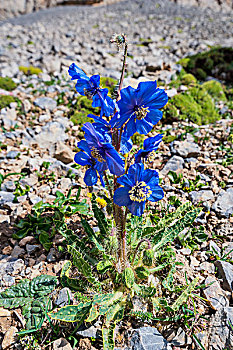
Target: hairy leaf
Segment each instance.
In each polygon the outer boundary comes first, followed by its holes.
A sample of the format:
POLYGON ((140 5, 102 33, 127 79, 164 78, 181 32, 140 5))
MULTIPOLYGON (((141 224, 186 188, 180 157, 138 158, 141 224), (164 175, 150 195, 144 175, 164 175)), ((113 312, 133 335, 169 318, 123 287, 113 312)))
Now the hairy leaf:
POLYGON ((115 325, 113 322, 109 328, 105 327, 102 328, 103 346, 103 350, 114 350, 114 333, 115 325))
POLYGON ((134 283, 134 273, 132 269, 133 268, 128 267, 126 269, 125 267, 124 274, 124 279, 126 287, 130 289, 133 287, 134 283))
POLYGON ((183 304, 187 301, 192 291, 196 289, 195 288, 198 282, 199 278, 200 277, 196 277, 187 287, 173 304, 171 307, 174 311, 177 311, 181 306, 183 304))
POLYGON ((56 311, 52 311, 49 315, 52 319, 61 321, 70 322, 79 322, 84 319, 89 311, 91 306, 91 302, 82 302, 77 305, 68 305, 61 308, 56 311))

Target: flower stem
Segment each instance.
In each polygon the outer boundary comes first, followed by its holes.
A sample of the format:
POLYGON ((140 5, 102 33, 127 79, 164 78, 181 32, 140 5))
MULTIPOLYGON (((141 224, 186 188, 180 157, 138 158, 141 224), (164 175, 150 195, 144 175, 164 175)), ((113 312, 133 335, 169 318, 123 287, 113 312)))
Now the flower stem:
POLYGON ((119 82, 118 95, 117 100, 121 99, 120 98, 120 94, 121 88, 122 90, 124 76, 126 65, 127 52, 128 46, 127 42, 125 42, 124 53, 123 59, 123 63, 122 67, 120 80, 119 82))

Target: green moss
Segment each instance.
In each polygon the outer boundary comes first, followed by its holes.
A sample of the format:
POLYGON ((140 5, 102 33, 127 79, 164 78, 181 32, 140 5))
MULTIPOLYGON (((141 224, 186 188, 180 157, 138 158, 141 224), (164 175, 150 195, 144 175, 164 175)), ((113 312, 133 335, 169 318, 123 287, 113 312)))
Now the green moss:
POLYGON ((109 92, 109 96, 111 96, 111 94, 112 94, 117 83, 117 80, 109 77, 101 77, 100 80, 100 84, 102 88, 108 88, 109 92))
POLYGON ((19 66, 19 70, 23 72, 26 75, 31 75, 35 74, 38 75, 43 72, 42 71, 40 68, 31 66, 28 67, 24 66, 19 66))
POLYGON ((167 135, 163 137, 163 142, 166 143, 170 143, 177 139, 177 136, 173 135, 167 135))
POLYGON ((17 86, 17 85, 11 78, 7 77, 0 77, 0 89, 3 89, 7 91, 11 91, 15 89, 17 86))
POLYGON ((15 100, 13 96, 7 95, 0 95, 0 111, 3 108, 7 107, 11 104, 9 103, 15 102, 15 100))
POLYGON ((227 99, 222 86, 220 82, 213 80, 211 80, 206 82, 201 86, 207 91, 209 95, 211 95, 214 100, 217 101, 226 101, 227 99))
POLYGON ((212 123, 219 119, 219 116, 217 112, 212 98, 204 88, 197 86, 199 87, 194 87, 188 90, 187 92, 175 95, 169 102, 164 109, 164 117, 166 121, 175 120, 185 120, 187 119, 199 125, 207 124, 212 123))
POLYGON ((145 136, 146 135, 142 134, 135 133, 131 138, 134 145, 140 145, 138 146, 143 147, 143 142, 145 138, 145 136))
POLYGON ((197 79, 191 74, 190 73, 188 74, 184 74, 181 80, 182 84, 186 85, 195 84, 197 83, 197 79))
POLYGON ((225 80, 227 82, 233 82, 233 59, 232 61, 233 53, 233 48, 227 47, 213 47, 209 51, 201 53, 191 56, 178 62, 183 66, 188 73, 192 73, 195 76, 200 80, 204 80, 208 75, 216 78, 225 80))

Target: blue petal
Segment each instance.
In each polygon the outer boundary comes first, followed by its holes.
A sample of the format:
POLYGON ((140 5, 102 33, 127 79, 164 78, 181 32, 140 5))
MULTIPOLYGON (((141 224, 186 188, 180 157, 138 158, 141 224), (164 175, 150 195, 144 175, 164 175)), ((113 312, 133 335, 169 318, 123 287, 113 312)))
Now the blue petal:
POLYGON ((119 206, 127 206, 131 204, 132 202, 129 197, 128 191, 130 190, 124 187, 119 187, 115 192, 113 198, 114 203, 118 205, 119 206))
POLYGON ((123 155, 128 153, 132 148, 133 143, 132 140, 127 138, 126 136, 122 135, 120 149, 120 153, 123 154, 123 155))
POLYGON ((91 165, 90 156, 85 153, 81 151, 77 153, 76 153, 74 157, 74 161, 78 164, 83 166, 87 165, 91 165))
POLYGON ((133 115, 126 124, 124 129, 124 133, 127 138, 129 138, 137 132, 136 128, 136 124, 134 115, 133 115))
POLYGON ((141 162, 141 158, 144 158, 148 153, 148 151, 143 150, 139 150, 135 155, 135 163, 139 163, 141 162))
POLYGON ((100 172, 99 171, 100 180, 103 187, 105 187, 105 183, 103 178, 103 174, 100 172))
POLYGON ((98 178, 96 170, 95 170, 91 168, 87 170, 84 177, 84 181, 87 186, 92 186, 96 184, 98 180, 98 178))
POLYGON ((159 109, 165 106, 168 101, 168 97, 164 89, 159 89, 159 88, 155 90, 154 93, 145 100, 144 103, 146 105, 150 108, 151 111, 152 107, 154 109, 159 109))
POLYGON ((77 82, 75 86, 77 92, 81 94, 81 95, 85 95, 85 93, 84 89, 89 89, 90 87, 90 85, 89 80, 88 80, 81 79, 77 80, 77 82))
POLYGON ((104 147, 105 151, 105 155, 108 166, 109 169, 111 173, 118 176, 123 175, 125 171, 124 166, 124 161, 120 156, 113 146, 110 144, 105 144, 104 147))
POLYGON ((137 118, 135 121, 136 127, 136 131, 140 134, 145 134, 145 135, 149 133, 153 127, 153 123, 149 122, 146 118, 144 119, 138 120, 137 118))
POLYGON ((84 140, 80 140, 82 141, 78 142, 77 146, 83 151, 86 152, 90 157, 91 155, 91 151, 89 147, 87 142, 84 140))
POLYGON ((126 174, 117 179, 117 183, 119 183, 119 184, 130 188, 127 190, 129 190, 136 184, 129 178, 128 174, 126 174))
POLYGON ((138 87, 136 91, 137 104, 141 106, 141 105, 145 104, 146 101, 150 100, 151 96, 155 93, 157 86, 157 81, 151 82, 147 81, 149 82, 142 82, 138 84, 138 87))
POLYGON ((99 133, 97 133, 95 129, 91 123, 88 122, 83 125, 82 129, 85 133, 85 138, 87 142, 90 147, 94 147, 101 148, 102 146, 101 142, 103 142, 103 139, 99 133))
POLYGON ((92 84, 94 88, 98 88, 100 84, 100 76, 98 75, 93 75, 90 79, 90 81, 92 84))
POLYGON ((137 163, 130 166, 128 171, 128 175, 131 181, 135 184, 138 182, 143 181, 144 181, 143 175, 144 173, 144 167, 143 163, 137 163))
POLYGON ((159 181, 159 176, 157 171, 155 170, 150 169, 146 169, 145 171, 144 169, 143 177, 143 181, 149 185, 150 186, 154 185, 158 185, 159 181))
POLYGON ((149 149, 154 150, 156 147, 157 149, 159 145, 162 140, 163 136, 163 134, 159 134, 153 137, 150 137, 144 140, 144 148, 145 150, 149 149))
POLYGON ((87 79, 85 78, 89 79, 86 75, 83 70, 78 67, 75 63, 72 63, 69 68, 68 72, 71 77, 71 80, 74 80, 82 78, 83 79, 87 79))
POLYGON ((145 209, 145 202, 132 202, 131 204, 127 206, 131 213, 136 216, 142 216, 143 213, 145 209))
POLYGON ((150 122, 154 125, 156 125, 161 119, 163 114, 160 110, 154 109, 156 110, 150 110, 146 117, 144 118, 149 122, 150 122))
POLYGON ((156 187, 152 188, 151 187, 152 193, 148 199, 149 201, 154 202, 161 200, 164 196, 164 193, 161 187, 157 185, 156 187))

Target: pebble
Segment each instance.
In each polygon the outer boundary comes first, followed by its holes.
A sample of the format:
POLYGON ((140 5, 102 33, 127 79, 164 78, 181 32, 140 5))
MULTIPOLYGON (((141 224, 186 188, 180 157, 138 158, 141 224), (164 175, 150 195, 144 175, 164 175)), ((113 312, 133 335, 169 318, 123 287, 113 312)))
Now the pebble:
POLYGON ((217 214, 218 214, 221 216, 228 217, 233 214, 233 188, 230 188, 225 191, 222 191, 217 198, 216 202, 213 205, 213 210, 215 210, 217 214))
POLYGON ((212 309, 217 310, 229 305, 229 302, 222 289, 219 282, 218 281, 214 276, 208 276, 205 280, 205 282, 204 282, 207 287, 203 289, 203 292, 210 305, 212 309))
POLYGON ((225 261, 217 260, 215 263, 215 265, 218 269, 219 273, 223 279, 223 288, 228 291, 231 292, 233 292, 233 265, 230 263, 225 261))
POLYGON ((184 159, 178 156, 173 156, 173 157, 169 159, 167 163, 165 165, 161 172, 163 176, 164 175, 168 175, 166 174, 170 171, 179 172, 183 169, 184 163, 184 159))
POLYGON ((41 108, 42 109, 47 109, 51 111, 53 111, 57 106, 57 102, 51 98, 47 97, 41 97, 37 98, 34 102, 35 106, 37 106, 41 108))

